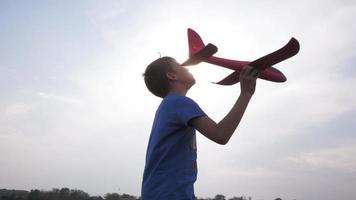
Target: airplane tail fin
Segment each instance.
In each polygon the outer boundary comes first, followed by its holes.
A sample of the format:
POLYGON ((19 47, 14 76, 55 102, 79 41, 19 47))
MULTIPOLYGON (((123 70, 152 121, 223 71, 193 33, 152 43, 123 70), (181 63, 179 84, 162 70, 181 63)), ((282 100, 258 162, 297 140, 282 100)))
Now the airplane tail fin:
POLYGON ((204 44, 200 36, 193 30, 189 28, 188 29, 188 38, 189 52, 189 56, 188 60, 181 64, 183 66, 195 65, 201 62, 205 59, 210 57, 218 51, 217 47, 214 45, 210 43, 208 45, 204 45, 204 44))
POLYGON ((198 34, 198 33, 193 30, 189 28, 188 28, 187 32, 188 34, 188 38, 189 52, 189 56, 191 56, 193 55, 205 47, 205 45, 202 39, 198 34))

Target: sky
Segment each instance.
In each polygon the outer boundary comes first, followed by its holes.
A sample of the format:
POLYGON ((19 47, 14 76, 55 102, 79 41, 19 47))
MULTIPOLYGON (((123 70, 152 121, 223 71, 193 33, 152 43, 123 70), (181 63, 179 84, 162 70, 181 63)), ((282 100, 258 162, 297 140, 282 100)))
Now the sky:
MULTIPOLYGON (((356 89, 356 2, 351 0, 306 0, 292 1, 224 0, 220 1, 200 0, 163 1, 155 0, 150 1, 126 0, 80 1, 32 0, 26 1, 0 0, 0 188, 29 190, 34 188, 46 190, 64 187, 81 189, 92 195, 101 195, 114 192, 139 196, 147 145, 154 114, 161 100, 148 92, 143 81, 142 74, 149 63, 161 56, 173 56, 181 63, 188 57, 186 28, 192 28, 198 32, 206 43, 211 42, 220 48, 216 56, 239 60, 253 60, 281 47, 292 37, 298 38, 301 46, 300 52, 294 57, 275 66, 285 74, 288 80, 284 84, 258 80, 256 91, 238 128, 227 145, 218 145, 197 133, 198 159, 198 179, 195 184, 195 194, 199 197, 212 197, 220 193, 229 198, 235 196, 250 196, 254 199, 298 199, 351 200, 356 198, 356 89)), ((188 93, 212 119, 218 122, 227 114, 240 94, 239 83, 230 87, 211 84, 229 74, 230 70, 203 63, 189 69, 196 79, 196 84, 188 93)))

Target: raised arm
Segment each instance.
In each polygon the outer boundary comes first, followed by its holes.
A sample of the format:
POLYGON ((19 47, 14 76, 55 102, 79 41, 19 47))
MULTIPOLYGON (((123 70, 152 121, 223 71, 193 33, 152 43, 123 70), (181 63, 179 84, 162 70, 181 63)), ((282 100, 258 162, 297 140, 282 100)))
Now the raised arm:
POLYGON ((229 140, 239 124, 242 118, 250 100, 254 93, 255 92, 256 80, 259 74, 259 71, 250 66, 246 66, 241 72, 240 77, 240 81, 241 91, 240 95, 232 108, 226 116, 218 123, 217 123, 209 117, 205 116, 193 119, 189 122, 192 126, 205 136, 211 140, 219 144, 225 145, 229 140))

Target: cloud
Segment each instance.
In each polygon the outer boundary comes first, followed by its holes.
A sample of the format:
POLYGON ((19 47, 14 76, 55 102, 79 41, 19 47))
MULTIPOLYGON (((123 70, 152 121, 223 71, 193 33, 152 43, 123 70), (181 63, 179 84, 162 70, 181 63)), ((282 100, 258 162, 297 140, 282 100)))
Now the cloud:
POLYGON ((77 98, 70 97, 57 95, 48 93, 39 92, 36 94, 42 98, 48 100, 53 100, 65 103, 72 104, 77 104, 82 103, 80 102, 82 101, 77 98))
POLYGON ((24 104, 11 104, 13 105, 9 105, 2 109, 2 113, 5 115, 18 115, 25 114, 35 109, 36 106, 32 105, 24 104))
POLYGON ((335 171, 338 173, 356 173, 356 147, 355 143, 349 146, 344 146, 325 149, 321 149, 310 152, 303 153, 299 155, 290 157, 287 159, 305 169, 315 171, 330 170, 335 171))

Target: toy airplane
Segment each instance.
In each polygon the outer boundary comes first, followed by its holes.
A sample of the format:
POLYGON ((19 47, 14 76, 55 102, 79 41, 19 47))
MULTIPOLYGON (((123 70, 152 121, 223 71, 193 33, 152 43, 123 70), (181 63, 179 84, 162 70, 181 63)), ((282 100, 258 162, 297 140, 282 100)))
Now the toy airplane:
POLYGON ((289 42, 285 46, 278 50, 260 58, 251 62, 247 61, 230 60, 213 56, 218 50, 216 46, 210 43, 205 46, 200 36, 192 29, 188 29, 189 56, 188 60, 180 65, 185 66, 195 65, 201 62, 205 62, 231 69, 235 71, 222 80, 216 83, 222 85, 232 85, 239 82, 239 78, 240 72, 244 66, 249 65, 259 69, 261 72, 259 78, 275 82, 284 82, 288 79, 277 69, 272 67, 272 66, 297 54, 300 48, 299 43, 295 38, 291 38, 289 42))

